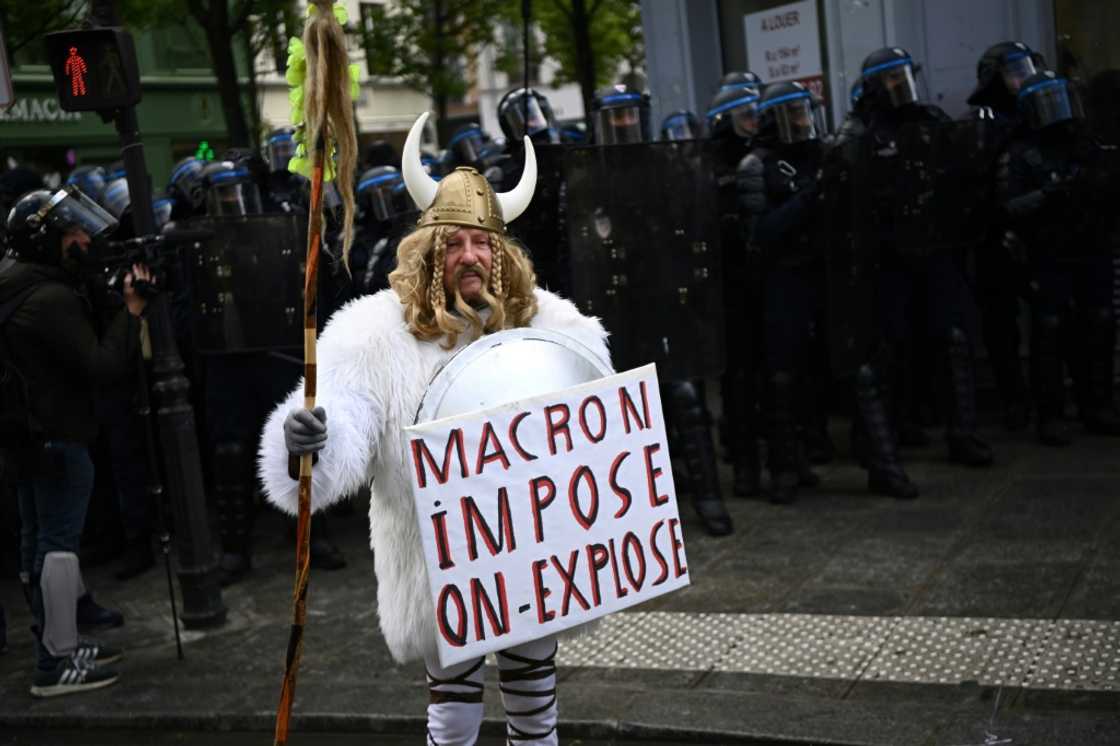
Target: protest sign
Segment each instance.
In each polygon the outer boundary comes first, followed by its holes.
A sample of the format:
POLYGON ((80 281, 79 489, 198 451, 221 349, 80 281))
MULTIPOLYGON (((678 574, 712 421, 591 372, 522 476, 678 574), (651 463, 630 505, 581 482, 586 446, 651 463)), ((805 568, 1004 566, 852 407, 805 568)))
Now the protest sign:
POLYGON ((406 428, 404 433, 434 607, 440 662, 444 667, 567 629, 687 585, 689 579, 655 367, 650 365, 542 396, 406 428))

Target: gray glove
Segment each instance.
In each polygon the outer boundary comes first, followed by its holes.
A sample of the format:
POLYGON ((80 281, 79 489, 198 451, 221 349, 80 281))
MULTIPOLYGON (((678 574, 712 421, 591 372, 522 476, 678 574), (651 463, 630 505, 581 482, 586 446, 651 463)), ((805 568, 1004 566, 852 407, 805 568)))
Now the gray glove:
POLYGON ((284 422, 284 433, 286 447, 289 453, 299 457, 305 454, 315 454, 325 446, 327 439, 326 414, 324 408, 320 406, 310 410, 303 408, 291 410, 284 422))

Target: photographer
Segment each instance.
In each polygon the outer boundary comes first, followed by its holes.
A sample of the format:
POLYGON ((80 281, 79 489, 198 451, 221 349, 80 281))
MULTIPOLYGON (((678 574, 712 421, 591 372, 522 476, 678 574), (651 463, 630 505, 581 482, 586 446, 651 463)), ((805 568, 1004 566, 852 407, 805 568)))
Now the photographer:
POLYGON ((21 522, 21 564, 30 581, 31 604, 36 623, 37 666, 31 688, 33 696, 50 697, 107 686, 117 680, 116 672, 104 666, 120 657, 119 652, 78 637, 76 627, 77 602, 84 593, 77 554, 85 515, 93 486, 94 471, 88 447, 98 432, 94 403, 100 387, 119 381, 128 374, 139 343, 139 319, 147 303, 137 287, 152 281, 148 268, 137 264, 124 280, 124 307, 105 323, 99 336, 92 301, 84 283, 83 270, 89 266, 91 242, 112 232, 117 222, 74 185, 55 191, 35 190, 17 200, 6 221, 9 255, 0 262, 0 308, 13 309, 0 330, 0 353, 7 373, 22 383, 25 409, 24 438, 20 446, 18 487, 21 522))

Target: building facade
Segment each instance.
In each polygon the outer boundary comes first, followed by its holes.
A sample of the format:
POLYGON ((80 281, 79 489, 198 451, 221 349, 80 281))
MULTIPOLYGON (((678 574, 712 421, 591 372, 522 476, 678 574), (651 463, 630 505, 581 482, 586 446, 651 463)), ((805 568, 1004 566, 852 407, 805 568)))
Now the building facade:
POLYGON ((1050 66, 1069 76, 1086 80, 1101 69, 1120 67, 1120 49, 1115 42, 1120 4, 1093 0, 767 0, 641 0, 654 122, 665 112, 683 108, 703 113, 724 71, 752 69, 765 80, 804 80, 824 96, 833 125, 841 121, 848 108, 850 86, 858 80, 861 62, 872 51, 887 46, 905 47, 921 65, 927 100, 956 117, 967 112, 965 100, 975 84, 976 63, 986 48, 1001 41, 1020 40, 1044 55, 1050 66))

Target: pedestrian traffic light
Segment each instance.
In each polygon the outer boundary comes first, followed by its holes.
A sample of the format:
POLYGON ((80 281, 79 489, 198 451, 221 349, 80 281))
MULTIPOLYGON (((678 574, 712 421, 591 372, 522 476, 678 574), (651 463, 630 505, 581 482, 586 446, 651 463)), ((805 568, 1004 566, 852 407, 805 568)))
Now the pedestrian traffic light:
POLYGON ((62 31, 46 35, 48 53, 60 106, 65 111, 97 111, 117 109, 137 104, 141 98, 138 69, 132 37, 126 30, 112 27, 62 31))

